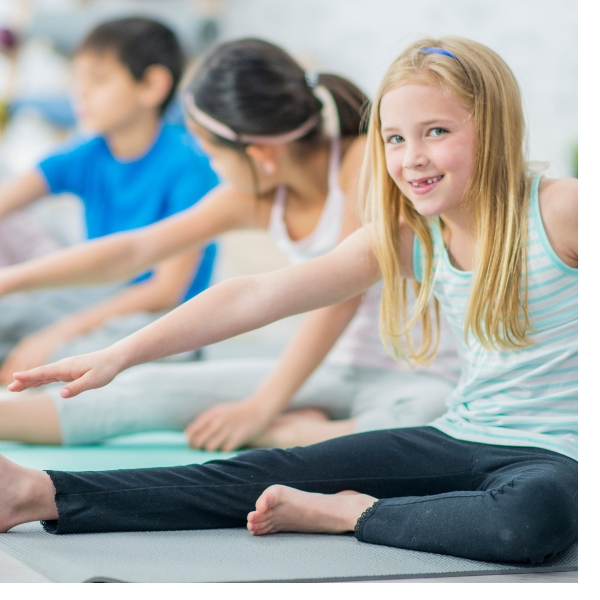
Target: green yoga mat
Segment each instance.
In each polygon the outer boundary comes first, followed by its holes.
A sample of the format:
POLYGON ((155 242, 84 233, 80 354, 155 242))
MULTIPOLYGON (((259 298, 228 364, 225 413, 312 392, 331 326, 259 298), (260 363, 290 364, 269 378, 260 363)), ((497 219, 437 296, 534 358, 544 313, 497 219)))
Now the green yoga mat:
POLYGON ((208 452, 191 449, 187 446, 183 433, 169 432, 156 432, 116 437, 102 444, 83 446, 39 446, 10 442, 0 442, 0 454, 20 465, 36 469, 72 471, 107 470, 135 468, 161 467, 203 463, 210 460, 229 458, 237 453, 208 452))

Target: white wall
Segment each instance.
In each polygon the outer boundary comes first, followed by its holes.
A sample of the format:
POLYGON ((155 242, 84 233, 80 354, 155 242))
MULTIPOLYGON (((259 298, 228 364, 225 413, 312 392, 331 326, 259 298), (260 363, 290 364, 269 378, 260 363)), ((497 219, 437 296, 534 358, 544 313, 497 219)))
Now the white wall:
POLYGON ((500 54, 512 68, 521 86, 530 133, 530 159, 550 162, 551 173, 561 176, 571 175, 573 146, 577 139, 577 0, 232 0, 228 0, 221 18, 222 36, 227 39, 243 36, 261 37, 281 45, 307 66, 346 75, 372 95, 386 67, 407 43, 426 35, 457 35, 472 38, 487 45, 500 54))

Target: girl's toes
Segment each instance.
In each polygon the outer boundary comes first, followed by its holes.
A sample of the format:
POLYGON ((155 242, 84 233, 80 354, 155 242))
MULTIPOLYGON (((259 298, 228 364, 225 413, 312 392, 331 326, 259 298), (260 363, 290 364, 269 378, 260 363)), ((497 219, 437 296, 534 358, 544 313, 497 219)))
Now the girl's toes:
POLYGON ((248 527, 248 528, 252 535, 259 536, 268 534, 274 531, 274 527, 270 524, 266 524, 262 525, 253 527, 248 527))

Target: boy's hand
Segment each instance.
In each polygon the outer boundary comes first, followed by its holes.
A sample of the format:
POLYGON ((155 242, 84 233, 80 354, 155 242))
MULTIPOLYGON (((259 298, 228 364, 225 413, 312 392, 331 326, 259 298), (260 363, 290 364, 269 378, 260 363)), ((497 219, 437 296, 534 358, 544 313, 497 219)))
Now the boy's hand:
POLYGON ((19 392, 29 388, 33 388, 57 382, 72 382, 60 390, 62 398, 74 397, 85 391, 102 387, 110 383, 121 370, 116 359, 108 349, 84 355, 66 358, 52 364, 39 367, 23 372, 13 373, 15 381, 8 386, 8 390, 12 392, 19 392))
POLYGON ((189 445, 194 448, 212 451, 233 451, 243 446, 263 432, 270 423, 274 415, 262 406, 250 400, 244 400, 239 402, 219 404, 209 409, 197 417, 185 430, 189 445))

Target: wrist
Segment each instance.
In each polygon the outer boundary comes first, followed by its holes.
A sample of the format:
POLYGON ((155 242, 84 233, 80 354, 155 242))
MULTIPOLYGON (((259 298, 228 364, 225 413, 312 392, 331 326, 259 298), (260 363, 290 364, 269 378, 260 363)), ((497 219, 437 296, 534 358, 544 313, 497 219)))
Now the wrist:
POLYGON ((144 361, 135 361, 128 351, 125 339, 117 342, 101 351, 106 357, 106 361, 113 366, 117 373, 121 372, 138 364, 144 361))
POLYGON ((19 291, 20 285, 19 270, 20 270, 18 265, 9 265, 11 266, 4 267, 0 269, 0 296, 2 296, 19 291))
POLYGON ((255 394, 249 397, 247 401, 257 415, 259 415, 266 420, 270 420, 280 413, 287 404, 287 402, 282 402, 274 396, 262 394, 255 394))

